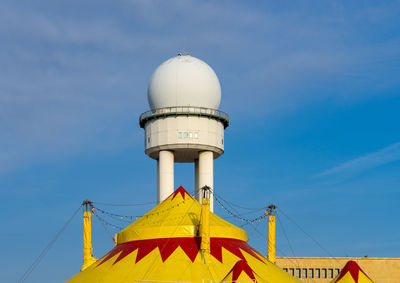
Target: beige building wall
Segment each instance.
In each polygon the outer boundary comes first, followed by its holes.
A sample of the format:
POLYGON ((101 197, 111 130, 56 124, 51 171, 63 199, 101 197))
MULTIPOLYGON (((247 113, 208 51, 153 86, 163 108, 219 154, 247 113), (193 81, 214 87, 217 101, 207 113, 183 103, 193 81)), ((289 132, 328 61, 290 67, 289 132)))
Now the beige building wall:
POLYGON ((364 272, 375 282, 380 283, 400 283, 400 258, 390 258, 348 257, 337 257, 333 258, 319 257, 276 257, 276 265, 306 283, 310 282, 321 283, 330 282, 342 269, 346 263, 350 260, 356 261, 364 272))

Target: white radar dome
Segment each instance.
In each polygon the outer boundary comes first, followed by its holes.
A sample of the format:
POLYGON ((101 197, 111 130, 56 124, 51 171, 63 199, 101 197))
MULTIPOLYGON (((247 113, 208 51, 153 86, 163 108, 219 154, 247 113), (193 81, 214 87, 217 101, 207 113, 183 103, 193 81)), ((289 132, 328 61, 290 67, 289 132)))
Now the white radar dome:
POLYGON ((149 83, 148 90, 148 100, 151 109, 155 109, 167 107, 180 106, 191 106, 218 109, 221 98, 221 90, 220 83, 217 76, 211 67, 201 60, 189 55, 179 55, 162 63, 154 72, 149 83))

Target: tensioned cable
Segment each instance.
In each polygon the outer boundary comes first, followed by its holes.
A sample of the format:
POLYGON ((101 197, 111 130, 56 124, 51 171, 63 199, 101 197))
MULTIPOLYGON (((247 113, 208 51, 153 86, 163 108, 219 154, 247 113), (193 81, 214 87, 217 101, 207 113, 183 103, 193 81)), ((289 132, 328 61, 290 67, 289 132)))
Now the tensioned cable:
POLYGON ((292 253, 293 257, 296 257, 294 250, 291 244, 286 232, 282 223, 280 220, 280 219, 277 214, 276 218, 277 218, 280 225, 282 229, 282 231, 288 243, 288 245, 292 253))
POLYGON ((284 212, 279 208, 277 208, 285 217, 298 227, 299 231, 300 230, 306 235, 318 246, 325 252, 329 255, 329 257, 333 258, 337 261, 339 262, 333 255, 316 240, 308 233, 298 224, 292 219, 284 212))
POLYGON ((51 248, 54 243, 56 242, 59 237, 64 231, 79 211, 82 206, 81 204, 79 207, 72 215, 62 227, 60 230, 55 236, 42 251, 40 254, 36 259, 29 267, 18 281, 20 283, 24 282, 34 270, 47 253, 51 248))
MULTIPOLYGON (((292 222, 304 233, 309 237, 322 249, 331 257, 334 258, 334 256, 328 251, 317 241, 309 234, 303 230, 299 224, 298 224, 287 215, 281 209, 277 208, 278 209, 292 222)), ((252 209, 240 206, 226 200, 217 194, 216 196, 228 204, 233 208, 232 206, 235 206, 243 209, 252 210, 256 211, 257 210, 265 209, 267 207, 262 208, 252 209)), ((291 245, 287 235, 284 229, 283 225, 278 216, 278 220, 282 228, 285 237, 288 242, 289 246, 294 257, 295 257, 294 251, 291 245)), ((242 227, 245 226, 249 224, 254 224, 254 222, 248 221, 250 222, 245 221, 248 222, 240 226, 242 227)), ((231 217, 237 218, 239 216, 237 215, 232 215, 231 217)), ((258 232, 257 228, 254 230, 258 232)), ((335 260, 337 261, 336 257, 335 260)), ((298 262, 297 265, 298 267, 298 262)))
MULTIPOLYGON (((218 198, 222 200, 235 211, 236 211, 237 215, 231 214, 231 216, 226 218, 231 218, 231 217, 240 219, 243 218, 243 215, 251 214, 253 212, 239 213, 234 207, 256 212, 254 211, 265 209, 267 207, 257 208, 250 208, 241 206, 228 201, 219 195, 215 194, 211 189, 211 193, 218 199, 218 198)), ((332 254, 326 249, 316 240, 309 234, 298 224, 285 213, 280 209, 278 208, 280 212, 281 212, 305 234, 311 239, 323 250, 331 257, 334 258, 332 254)), ((93 202, 100 205, 117 206, 135 206, 155 204, 156 202, 143 203, 133 204, 115 204, 99 202, 93 202)), ((281 222, 279 218, 278 219, 281 226, 290 248, 294 256, 294 252, 286 233, 281 222)), ((248 223, 260 219, 256 218, 258 219, 247 220, 250 221, 243 225, 244 226, 248 224, 254 224, 252 223, 248 223)), ((119 214, 114 216, 120 216, 119 214)), ((126 215, 121 217, 127 217, 126 215)), ((133 218, 131 215, 129 218, 133 218)), ((104 223, 101 224, 104 226, 104 223)))
MULTIPOLYGON (((235 213, 226 208, 226 205, 222 204, 218 196, 214 195, 215 199, 215 200, 221 207, 223 209, 228 213, 231 217, 236 218, 244 222, 250 223, 252 224, 256 222, 259 222, 266 217, 265 214, 262 215, 253 219, 249 219, 242 216, 240 215, 245 215, 240 213, 237 210, 230 205, 228 204, 232 209, 236 211, 235 213)), ((211 191, 212 193, 212 190, 211 191)))
MULTIPOLYGON (((209 265, 211 264, 209 263, 207 263, 206 266, 208 270, 211 277, 213 277, 213 274, 209 265)), ((192 262, 189 261, 186 267, 182 273, 182 274, 189 268, 192 263, 192 262)), ((200 189, 199 192, 196 194, 194 194, 194 198, 197 199, 198 195, 202 193, 200 189)), ((192 207, 193 203, 192 204, 187 211, 192 207)), ((213 192, 210 189, 211 193, 213 192)), ((212 278, 210 281, 212 282, 212 278)), ((165 244, 164 248, 166 246, 165 244)), ((204 283, 204 280, 203 281, 204 283)))
POLYGON ((261 222, 262 221, 258 222, 256 226, 254 228, 253 226, 253 231, 252 232, 248 237, 248 241, 250 241, 250 239, 254 234, 254 233, 257 229, 261 222))
MULTIPOLYGON (((241 217, 243 216, 246 215, 254 214, 255 212, 256 211, 252 211, 244 213, 237 215, 241 217)), ((229 216, 225 217, 225 219, 235 218, 233 217, 235 216, 229 216)))
POLYGON ((104 215, 119 221, 124 222, 130 223, 135 219, 141 218, 144 215, 123 215, 109 212, 102 209, 96 206, 94 206, 92 207, 96 210, 94 211, 98 211, 104 215))
POLYGON ((118 232, 119 232, 125 228, 113 223, 111 223, 102 217, 101 217, 99 213, 97 213, 99 210, 102 215, 107 216, 114 220, 119 220, 117 221, 125 222, 131 224, 132 222, 133 221, 124 220, 130 218, 132 220, 136 219, 137 220, 142 217, 149 217, 163 213, 165 213, 173 209, 181 204, 185 202, 185 200, 184 200, 180 202, 166 210, 161 210, 163 211, 159 212, 151 214, 147 214, 140 216, 137 215, 133 216, 122 215, 109 212, 101 209, 96 206, 92 205, 91 206, 92 210, 93 208, 93 213, 99 221, 103 227, 103 228, 112 241, 114 242, 115 240, 107 226, 111 227, 111 228, 119 230, 118 232))
MULTIPOLYGON (((296 262, 298 261, 294 262, 284 253, 284 252, 277 247, 275 247, 283 256, 288 257, 288 260, 295 265, 295 266, 299 268, 299 264, 296 262)), ((255 229, 255 233, 256 231, 264 240, 268 241, 268 237, 261 232, 257 229, 255 229)))
POLYGON ((106 224, 105 224, 103 219, 100 217, 99 217, 97 213, 94 213, 94 214, 101 224, 104 229, 106 233, 110 238, 113 242, 114 244, 115 242, 115 240, 111 233, 106 226, 106 224))
POLYGON ((109 203, 99 202, 95 201, 97 202, 92 202, 92 203, 100 205, 111 206, 142 206, 156 204, 157 202, 138 203, 136 204, 117 204, 109 203))
MULTIPOLYGON (((243 217, 244 215, 253 214, 256 212, 252 211, 244 213, 239 213, 237 214, 233 213, 229 210, 221 203, 217 197, 215 197, 216 201, 230 216, 225 217, 225 219, 233 218, 237 218, 237 219, 242 221, 243 222, 251 223, 260 222, 260 220, 265 218, 265 215, 262 215, 253 219, 250 219, 243 217)), ((97 213, 98 210, 102 215, 107 216, 114 220, 128 223, 132 223, 133 220, 143 217, 143 215, 123 215, 109 212, 102 209, 96 206, 93 206, 93 207, 97 213)), ((114 226, 121 229, 118 225, 108 223, 105 219, 101 218, 105 223, 106 224, 112 227, 114 226)), ((245 226, 246 224, 245 225, 241 225, 241 227, 245 226)), ((159 213, 160 212, 155 213, 158 215, 159 213)), ((100 217, 99 213, 97 216, 100 217)))
POLYGON ((288 243, 290 249, 296 262, 297 267, 299 267, 299 265, 293 248, 288 237, 283 225, 278 216, 276 216, 281 227, 284 235, 288 243))
MULTIPOLYGON (((168 238, 167 240, 161 248, 159 247, 160 252, 166 247, 169 242, 171 238, 176 232, 178 228, 184 219, 184 217, 182 217, 180 221, 174 230, 171 232, 170 237, 166 237, 168 238)), ((148 268, 143 276, 143 278, 146 278, 151 268, 156 260, 156 257, 153 262, 150 266, 150 268, 148 268)), ((195 202, 192 202, 192 203, 186 210, 184 214, 185 215, 191 208, 195 202)), ((199 193, 201 193, 201 191, 200 191, 192 197, 195 199, 196 199, 199 193)), ((169 214, 171 211, 172 210, 169 210, 169 214)))
POLYGON ((172 209, 180 205, 180 204, 184 202, 179 202, 175 205, 166 210, 163 210, 159 212, 150 214, 146 213, 145 215, 123 215, 109 212, 97 207, 98 206, 93 206, 94 209, 99 211, 104 215, 119 221, 131 223, 131 221, 128 221, 124 219, 129 219, 133 220, 135 219, 137 220, 142 217, 149 217, 157 215, 157 216, 161 213, 165 213, 167 210, 172 209))
MULTIPOLYGON (((306 235, 316 244, 325 252, 332 258, 338 262, 339 262, 335 257, 314 238, 308 233, 298 224, 279 208, 277 207, 278 210, 293 223, 306 235)), ((222 199, 225 203, 226 202, 232 209, 237 210, 232 207, 233 206, 239 207, 243 209, 251 210, 250 208, 246 208, 232 203, 224 199, 220 196, 214 194, 216 198, 216 199, 218 203, 218 198, 222 199)), ((231 216, 232 217, 242 219, 240 218, 244 218, 238 215, 234 215, 234 214, 230 212, 231 216)), ((242 225, 241 226, 241 227, 245 226, 248 224, 255 224, 251 220, 249 221, 245 221, 248 222, 242 225)), ((293 254, 294 254, 293 249, 288 241, 288 242, 293 254)), ((278 220, 283 229, 284 229, 282 224, 278 217, 278 220)), ((286 233, 284 232, 286 238, 288 239, 286 233)), ((262 208, 260 208, 256 210, 260 210, 262 208)))
POLYGON ((268 207, 252 208, 244 207, 233 203, 229 201, 226 200, 219 195, 218 195, 213 192, 214 195, 232 206, 234 206, 242 209, 255 211, 260 210, 266 209, 268 207))
MULTIPOLYGON (((226 203, 225 207, 226 206, 230 207, 234 212, 235 210, 235 214, 238 215, 241 213, 229 203, 225 202, 226 203)), ((219 201, 219 199, 215 194, 214 196, 215 200, 219 203, 220 203, 221 207, 224 208, 223 204, 219 201)))

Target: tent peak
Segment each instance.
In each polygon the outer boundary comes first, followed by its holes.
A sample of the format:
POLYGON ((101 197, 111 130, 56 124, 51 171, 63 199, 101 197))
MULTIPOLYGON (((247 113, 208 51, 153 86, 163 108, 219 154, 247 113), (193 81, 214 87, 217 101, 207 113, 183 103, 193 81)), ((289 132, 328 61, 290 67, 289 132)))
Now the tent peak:
POLYGON ((360 267, 355 261, 351 260, 346 263, 346 264, 338 277, 334 282, 337 282, 342 278, 348 273, 350 273, 351 277, 353 278, 354 282, 359 282, 359 276, 360 272, 366 276, 366 277, 372 281, 368 276, 360 267))
POLYGON ((193 197, 182 187, 184 186, 180 186, 179 188, 172 193, 172 196, 171 201, 179 194, 181 194, 182 198, 185 199, 185 195, 187 195, 191 198, 193 199, 193 197))

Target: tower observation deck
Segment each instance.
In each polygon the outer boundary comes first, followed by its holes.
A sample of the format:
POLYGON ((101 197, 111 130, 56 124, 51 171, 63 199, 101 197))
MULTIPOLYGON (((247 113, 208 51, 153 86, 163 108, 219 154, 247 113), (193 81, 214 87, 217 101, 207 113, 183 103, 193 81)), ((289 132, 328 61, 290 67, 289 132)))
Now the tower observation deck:
MULTIPOLYGON (((195 163, 195 191, 197 199, 201 202, 200 187, 207 186, 213 189, 213 160, 224 154, 224 131, 229 125, 229 116, 225 112, 218 110, 221 98, 221 88, 218 78, 212 68, 204 62, 189 55, 178 55, 161 64, 154 72, 150 81, 148 89, 149 110, 140 115, 139 122, 140 126, 145 132, 145 153, 151 158, 157 160, 157 198, 158 202, 162 201, 174 191, 174 163, 195 163)), ((213 198, 210 197, 210 209, 213 210, 213 198)))

